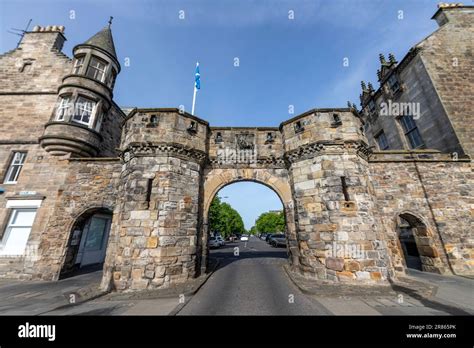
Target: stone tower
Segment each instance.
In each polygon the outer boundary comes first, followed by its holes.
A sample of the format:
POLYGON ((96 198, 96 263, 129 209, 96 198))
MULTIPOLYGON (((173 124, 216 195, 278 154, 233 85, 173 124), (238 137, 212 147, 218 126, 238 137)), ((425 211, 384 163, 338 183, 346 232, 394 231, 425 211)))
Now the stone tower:
POLYGON ((136 290, 168 286, 175 283, 193 278, 199 271, 198 257, 200 242, 197 232, 200 221, 200 196, 202 171, 207 157, 208 123, 194 116, 175 109, 135 109, 129 116, 124 126, 121 145, 123 164, 118 191, 117 213, 111 232, 112 236, 106 261, 105 273, 106 287, 113 274, 114 287, 119 290, 131 289, 136 290))
POLYGON ((74 57, 71 72, 63 78, 58 93, 58 99, 50 120, 46 125, 44 133, 41 139, 41 146, 52 155, 65 155, 69 153, 74 157, 94 157, 99 154, 101 144, 104 140, 103 130, 104 122, 113 105, 113 91, 115 80, 120 70, 120 65, 118 61, 109 24, 85 42, 74 47, 73 52, 74 57))

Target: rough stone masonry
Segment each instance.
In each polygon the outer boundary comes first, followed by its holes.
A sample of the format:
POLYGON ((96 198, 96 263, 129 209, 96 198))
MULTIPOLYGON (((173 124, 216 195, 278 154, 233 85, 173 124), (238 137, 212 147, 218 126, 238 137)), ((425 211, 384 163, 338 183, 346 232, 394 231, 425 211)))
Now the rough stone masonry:
POLYGON ((472 120, 474 79, 469 77, 474 70, 472 55, 474 7, 443 4, 434 16, 441 28, 410 50, 400 62, 382 57, 378 90, 363 84, 360 111, 352 103, 346 108, 313 109, 283 122, 277 127, 212 127, 205 121, 182 110, 168 108, 122 109, 113 101, 113 90, 120 67, 109 25, 73 49, 73 59, 60 52, 65 39, 63 26, 36 27, 24 35, 19 47, 0 56, 0 156, 2 184, 0 198, 0 278, 54 280, 94 264, 104 264, 102 288, 123 291, 163 288, 192 279, 207 269, 208 209, 213 198, 223 186, 240 181, 256 181, 273 189, 282 201, 286 217, 289 264, 294 271, 318 283, 383 284, 405 272, 409 258, 416 254, 423 271, 473 276, 473 211, 472 120), (420 103, 421 116, 412 122, 409 131, 403 129, 406 119, 379 115, 379 104, 389 99, 393 102, 420 103), (410 254, 402 236, 408 232, 415 248, 410 254))

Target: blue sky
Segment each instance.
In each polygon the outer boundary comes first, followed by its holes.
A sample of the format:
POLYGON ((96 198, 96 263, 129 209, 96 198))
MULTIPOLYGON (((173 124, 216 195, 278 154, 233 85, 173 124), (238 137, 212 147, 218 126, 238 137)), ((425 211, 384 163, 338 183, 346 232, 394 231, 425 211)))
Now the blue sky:
MULTIPOLYGON (((65 25, 67 41, 63 51, 70 56, 73 47, 87 39, 105 26, 110 16, 115 16, 112 27, 117 51, 122 67, 115 89, 115 101, 122 106, 157 107, 177 107, 183 104, 187 110, 191 110, 195 62, 200 61, 201 89, 198 94, 195 114, 216 126, 278 126, 280 122, 315 107, 345 107, 348 99, 358 104, 361 80, 370 81, 377 87, 378 54, 393 52, 398 59, 402 58, 410 48, 437 28, 436 23, 430 19, 437 9, 438 0, 191 0, 184 1, 116 0, 0 0, 0 53, 15 48, 18 37, 7 33, 9 28, 24 28, 29 18, 33 19, 32 25, 65 25), (123 66, 126 58, 130 59, 130 67, 123 66), (289 114, 289 105, 293 105, 295 114, 289 114), (344 57, 349 59, 349 66, 343 66, 344 57), (294 11, 294 20, 289 19, 289 11, 294 11), (239 58, 239 67, 234 66, 235 58, 239 58), (71 10, 76 15, 71 19, 71 10)), ((264 210, 273 209, 259 194, 259 201, 244 199, 254 207, 243 218, 250 222, 264 210)), ((240 193, 239 184, 235 184, 226 188, 240 193)), ((264 188, 270 196, 276 199, 273 192, 264 188)))

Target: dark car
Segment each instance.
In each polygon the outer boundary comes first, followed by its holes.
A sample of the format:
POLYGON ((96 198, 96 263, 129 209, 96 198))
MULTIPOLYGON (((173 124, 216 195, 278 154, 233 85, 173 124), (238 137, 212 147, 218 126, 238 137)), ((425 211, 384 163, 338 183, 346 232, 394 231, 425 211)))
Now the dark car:
POLYGON ((265 240, 268 244, 270 239, 273 235, 274 234, 267 234, 265 238, 265 240))
POLYGON ((286 238, 284 234, 273 234, 269 241, 269 244, 274 247, 278 247, 282 246, 286 247, 286 238))

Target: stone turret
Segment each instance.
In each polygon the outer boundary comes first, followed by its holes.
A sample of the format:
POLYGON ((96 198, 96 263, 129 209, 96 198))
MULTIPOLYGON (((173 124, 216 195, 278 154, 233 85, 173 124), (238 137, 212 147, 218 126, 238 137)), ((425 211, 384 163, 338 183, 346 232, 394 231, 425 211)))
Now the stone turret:
POLYGON ((119 192, 118 210, 122 219, 118 221, 113 233, 119 234, 114 239, 118 242, 117 255, 111 255, 113 266, 105 268, 105 279, 113 279, 113 287, 119 290, 132 289, 136 290, 168 286, 172 283, 188 280, 196 276, 200 269, 198 257, 200 242, 197 232, 200 221, 201 176, 207 157, 207 145, 209 130, 208 123, 194 116, 176 109, 135 109, 129 116, 124 126, 121 147, 123 163, 119 192), (135 258, 139 253, 140 259, 135 258))
POLYGON ((74 157, 93 157, 98 155, 101 142, 103 141, 103 121, 110 112, 113 105, 113 90, 116 77, 120 70, 120 65, 117 58, 111 30, 111 23, 85 42, 74 47, 73 51, 74 57, 71 72, 64 77, 58 92, 58 99, 50 121, 46 125, 44 133, 41 139, 41 146, 52 155, 63 155, 70 154, 74 157))
POLYGON ((386 262, 387 253, 382 233, 375 220, 375 203, 373 194, 370 190, 367 141, 362 131, 362 123, 357 112, 352 108, 340 109, 314 109, 281 124, 280 128, 284 138, 285 155, 294 192, 296 230, 300 250, 299 271, 309 277, 326 281, 362 283, 382 283, 388 278, 389 268, 386 262))

